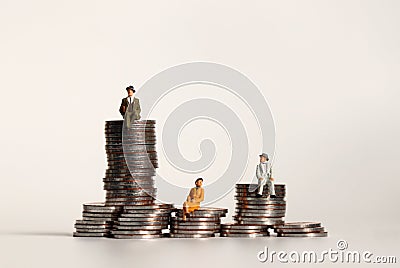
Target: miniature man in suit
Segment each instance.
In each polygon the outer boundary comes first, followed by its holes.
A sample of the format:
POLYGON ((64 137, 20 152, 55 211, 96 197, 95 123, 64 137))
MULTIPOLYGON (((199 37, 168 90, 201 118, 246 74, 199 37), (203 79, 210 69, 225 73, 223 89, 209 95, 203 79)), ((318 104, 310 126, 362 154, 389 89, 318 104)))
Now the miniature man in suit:
POLYGON ((138 120, 141 118, 140 114, 141 110, 139 100, 138 98, 134 97, 135 90, 133 86, 128 86, 126 89, 128 93, 128 96, 122 99, 122 102, 119 111, 125 120, 126 117, 128 126, 132 120, 138 120))
POLYGON ((204 189, 200 186, 202 186, 203 179, 202 178, 198 178, 195 182, 196 187, 191 188, 189 195, 188 195, 186 200, 183 204, 183 220, 186 220, 186 214, 191 212, 199 208, 200 208, 200 204, 204 199, 204 189))
POLYGON ((267 154, 263 152, 260 156, 260 164, 257 165, 256 170, 256 176, 258 180, 258 191, 256 195, 258 197, 262 197, 263 189, 266 183, 269 190, 271 199, 272 198, 276 198, 273 179, 271 176, 271 171, 269 163, 267 162, 269 159, 267 154))

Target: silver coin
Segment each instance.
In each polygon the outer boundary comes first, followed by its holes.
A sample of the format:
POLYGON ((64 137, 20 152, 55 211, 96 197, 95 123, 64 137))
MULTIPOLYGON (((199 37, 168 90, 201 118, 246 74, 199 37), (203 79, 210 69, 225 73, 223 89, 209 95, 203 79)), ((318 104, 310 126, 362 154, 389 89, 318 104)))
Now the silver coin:
POLYGON ((239 207, 255 206, 259 206, 277 205, 286 205, 286 201, 268 201, 258 200, 260 201, 254 200, 255 201, 250 200, 252 201, 240 201, 236 202, 236 206, 239 207))
MULTIPOLYGON (((187 217, 185 221, 188 222, 188 221, 195 222, 220 222, 220 218, 216 217, 199 218, 197 218, 187 217)), ((174 217, 171 217, 171 220, 175 220, 179 222, 182 221, 184 221, 183 218, 174 216, 176 217, 172 218, 174 217)))
POLYGON ((84 229, 104 229, 109 228, 113 225, 109 224, 100 225, 96 224, 98 225, 82 224, 75 224, 74 226, 75 228, 84 229))
POLYGON ((83 212, 82 215, 83 217, 98 218, 114 218, 116 214, 114 213, 95 213, 83 212))
POLYGON ((116 235, 140 235, 155 234, 159 234, 160 232, 160 230, 111 230, 111 234, 116 235))
POLYGON ((174 238, 208 238, 216 236, 213 234, 174 234, 170 233, 169 236, 169 237, 174 238))
POLYGON ((286 228, 282 228, 284 229, 279 228, 275 228, 275 232, 278 233, 301 233, 318 232, 322 232, 324 231, 324 227, 314 227, 312 228, 290 228, 292 229, 286 228))
POLYGON ((154 234, 132 235, 120 235, 116 234, 111 236, 114 238, 119 239, 152 239, 159 238, 163 237, 162 234, 154 234))
POLYGON ((73 236, 76 237, 104 237, 107 235, 104 233, 85 233, 77 232, 73 232, 73 236))
POLYGON ((276 227, 282 229, 287 228, 291 229, 294 228, 308 228, 321 227, 321 223, 319 222, 285 222, 283 225, 279 226, 276 227))
POLYGON ((181 221, 171 220, 171 225, 188 226, 218 226, 220 225, 219 221, 218 223, 214 222, 198 222, 192 221, 194 222, 186 221, 181 221))
POLYGON ((280 212, 276 212, 254 213, 243 212, 239 212, 235 214, 235 215, 243 217, 284 217, 285 215, 285 213, 280 212))
POLYGON ((114 177, 110 178, 103 178, 103 182, 104 182, 110 185, 115 184, 136 183, 135 184, 141 183, 139 184, 145 184, 147 181, 148 183, 149 184, 154 184, 155 181, 153 177, 147 177, 135 178, 131 177, 129 178, 123 177, 121 178, 117 177, 114 177))
POLYGON ((114 222, 112 220, 110 221, 105 221, 96 219, 92 219, 90 220, 76 220, 75 224, 84 225, 108 225, 114 222))
POLYGON ((124 206, 129 205, 149 205, 153 203, 152 201, 140 201, 134 202, 128 201, 130 202, 126 201, 128 202, 107 202, 107 204, 114 205, 124 206))
POLYGON ((168 225, 169 221, 165 220, 161 220, 163 221, 145 221, 147 222, 139 221, 120 221, 116 223, 116 225, 121 226, 157 226, 163 226, 168 225))
POLYGON ((224 230, 220 232, 222 233, 220 234, 265 234, 269 235, 269 234, 268 230, 224 230))
POLYGON ((197 226, 187 226, 175 225, 171 225, 171 230, 214 230, 212 231, 216 230, 215 226, 197 226))
MULTIPOLYGON (((221 217, 217 214, 193 214, 189 213, 188 215, 187 213, 187 218, 214 218, 218 218, 221 217)), ((175 215, 181 218, 183 215, 183 213, 178 213, 175 215)))
POLYGON ((254 210, 252 209, 259 210, 277 209, 281 209, 285 210, 286 208, 286 204, 269 204, 265 205, 249 204, 242 204, 240 205, 236 204, 236 209, 243 209, 254 210))
POLYGON ((221 233, 220 236, 223 237, 233 237, 250 238, 261 237, 265 236, 269 236, 269 234, 265 233, 252 233, 248 234, 232 233, 221 233))
POLYGON ((259 225, 241 224, 221 224, 221 230, 225 231, 226 230, 265 230, 268 228, 264 225, 259 225))
POLYGON ((270 219, 256 220, 250 219, 252 220, 235 219, 235 222, 239 224, 261 224, 269 226, 273 226, 284 223, 284 221, 280 219, 278 220, 279 219, 273 220, 272 218, 270 219))
POLYGON ((106 228, 101 229, 97 229, 83 228, 75 228, 77 232, 90 233, 107 233, 109 229, 104 229, 106 228))
POLYGON ((161 217, 143 218, 130 218, 126 217, 126 218, 121 217, 117 219, 121 222, 125 221, 138 222, 144 222, 144 223, 148 222, 152 222, 154 221, 158 222, 167 221, 168 223, 169 217, 161 217))
POLYGON ((168 214, 168 216, 171 212, 171 210, 169 209, 148 209, 138 210, 140 209, 130 210, 125 209, 121 212, 127 214, 161 214, 168 214))
POLYGON ((114 220, 114 218, 116 219, 116 217, 95 217, 94 219, 94 217, 90 217, 82 216, 82 220, 86 221, 95 220, 102 221, 106 221, 113 222, 114 220))
POLYGON ((157 230, 168 229, 163 227, 166 227, 163 225, 157 225, 141 226, 137 225, 137 226, 117 225, 113 228, 120 230, 157 230))
POLYGON ((120 214, 120 217, 126 217, 143 218, 155 218, 164 217, 168 217, 170 216, 169 213, 124 213, 120 214))
POLYGON ((245 219, 263 219, 268 218, 266 219, 275 218, 281 218, 284 216, 280 215, 267 215, 259 216, 261 215, 254 216, 238 215, 236 214, 232 217, 236 218, 245 219))
POLYGON ((170 231, 170 234, 189 234, 187 235, 194 234, 199 234, 210 235, 214 234, 214 231, 212 230, 177 230, 175 229, 170 231))
POLYGON ((173 208, 173 203, 155 203, 151 205, 141 206, 135 206, 129 205, 124 207, 125 210, 141 210, 150 209, 167 208, 173 208))
POLYGON ((97 211, 101 212, 110 213, 118 212, 120 208, 111 206, 106 206, 104 202, 100 202, 102 203, 87 203, 83 204, 83 210, 89 212, 93 212, 97 211))
POLYGON ((278 233, 277 236, 280 237, 327 237, 328 235, 328 233, 326 232, 314 232, 310 233, 278 233))

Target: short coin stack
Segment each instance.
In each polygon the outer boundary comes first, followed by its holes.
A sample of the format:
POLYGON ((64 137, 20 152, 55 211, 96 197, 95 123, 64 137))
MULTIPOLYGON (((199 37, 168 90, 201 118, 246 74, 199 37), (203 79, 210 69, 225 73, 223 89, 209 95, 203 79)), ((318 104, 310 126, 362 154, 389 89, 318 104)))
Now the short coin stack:
POLYGON ((221 236, 226 237, 254 237, 265 236, 269 236, 269 234, 268 227, 264 225, 238 224, 221 224, 221 236))
POLYGON ((162 237, 162 229, 168 229, 168 226, 171 212, 174 208, 172 204, 155 203, 152 205, 148 205, 124 206, 122 213, 119 217, 111 232, 112 237, 117 238, 157 238, 162 237))
POLYGON ((183 220, 183 209, 175 209, 175 216, 171 217, 170 232, 169 237, 178 238, 202 238, 213 237, 220 232, 221 217, 225 217, 228 210, 221 208, 214 208, 203 207, 191 212, 186 218, 186 220, 183 220))
POLYGON ((106 205, 121 205, 151 205, 155 202, 156 189, 154 185, 155 168, 157 167, 157 154, 155 146, 156 139, 155 130, 155 120, 134 120, 130 125, 125 127, 123 120, 114 120, 112 121, 106 121, 105 127, 106 149, 108 164, 104 180, 104 188, 106 191, 106 205))
POLYGON ((328 233, 325 230, 319 222, 289 222, 291 223, 286 223, 282 225, 275 226, 274 230, 277 234, 278 237, 326 237, 328 233))
POLYGON ((83 204, 82 220, 76 220, 75 226, 76 232, 73 233, 73 236, 80 237, 101 237, 110 235, 110 231, 114 222, 117 218, 120 212, 120 207, 107 206, 102 202, 98 202, 96 203, 91 203, 83 204))
POLYGON ((283 224, 286 210, 285 192, 285 184, 275 184, 275 188, 276 198, 267 197, 268 191, 266 186, 263 188, 263 197, 256 197, 256 191, 250 192, 248 187, 256 189, 257 185, 243 184, 236 184, 236 193, 235 198, 237 202, 236 205, 235 215, 233 216, 235 223, 239 224, 262 225, 271 227, 279 224, 283 224))

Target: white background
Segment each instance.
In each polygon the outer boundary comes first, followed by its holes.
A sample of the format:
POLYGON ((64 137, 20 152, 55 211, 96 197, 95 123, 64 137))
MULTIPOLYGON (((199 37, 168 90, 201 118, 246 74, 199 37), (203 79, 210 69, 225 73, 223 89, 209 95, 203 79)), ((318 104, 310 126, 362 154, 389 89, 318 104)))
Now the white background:
MULTIPOLYGON (((336 247, 338 238, 347 239, 351 250, 369 250, 378 255, 397 255, 400 235, 398 230, 399 158, 400 36, 400 3, 396 1, 178 1, 43 1, 0 0, 0 73, 2 134, 0 142, 1 182, 1 267, 109 267, 158 266, 172 264, 188 267, 203 265, 241 267, 245 264, 259 265, 255 255, 267 245, 274 250, 322 250, 336 247), (106 166, 103 129, 105 120, 120 119, 118 108, 126 86, 133 83, 137 88, 153 75, 171 66, 190 61, 208 61, 224 64, 242 72, 257 84, 269 103, 276 123, 276 156, 274 166, 274 177, 287 185, 287 221, 320 220, 329 232, 329 238, 315 239, 285 239, 281 238, 237 239, 130 241, 72 238, 74 220, 81 217, 82 202, 103 200, 102 179, 106 166)), ((228 208, 230 212, 224 221, 231 221, 234 204, 232 192, 214 206, 228 208)))

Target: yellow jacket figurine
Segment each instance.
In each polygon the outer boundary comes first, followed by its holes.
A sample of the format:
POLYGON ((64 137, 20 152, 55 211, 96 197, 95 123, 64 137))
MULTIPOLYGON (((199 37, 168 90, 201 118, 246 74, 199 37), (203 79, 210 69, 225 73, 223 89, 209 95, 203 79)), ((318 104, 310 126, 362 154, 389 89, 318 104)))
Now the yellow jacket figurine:
POLYGON ((202 178, 198 178, 195 182, 196 187, 191 188, 189 195, 188 195, 186 200, 183 204, 183 220, 186 220, 186 214, 191 212, 199 208, 200 208, 200 204, 204 199, 204 189, 200 186, 202 186, 203 179, 202 178))

